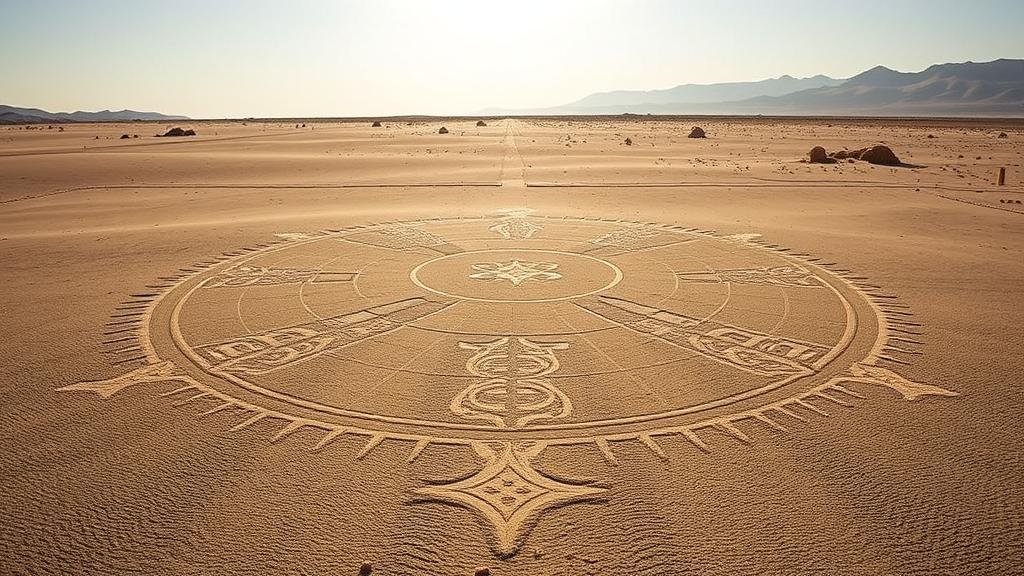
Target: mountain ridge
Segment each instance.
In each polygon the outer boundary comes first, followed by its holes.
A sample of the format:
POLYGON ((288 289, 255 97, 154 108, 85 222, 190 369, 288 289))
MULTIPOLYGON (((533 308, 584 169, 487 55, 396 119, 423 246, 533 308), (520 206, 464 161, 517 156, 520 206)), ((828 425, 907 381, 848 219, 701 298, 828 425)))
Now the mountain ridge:
MULTIPOLYGON (((795 80, 824 82, 821 86, 808 87, 781 94, 763 93, 744 98, 696 101, 635 101, 644 95, 668 93, 675 89, 656 91, 616 91, 596 93, 566 105, 535 109, 504 112, 522 114, 581 115, 634 114, 794 115, 923 116, 1024 116, 1024 59, 998 59, 994 61, 935 64, 917 72, 903 72, 879 65, 844 80, 837 80, 821 75, 795 80), (607 95, 629 94, 633 101, 626 103, 610 103, 607 95), (591 106, 579 105, 597 102, 591 106)), ((759 89, 766 91, 778 85, 764 84, 793 77, 783 76, 759 82, 702 85, 686 84, 681 87, 728 87, 739 84, 744 90, 759 89)))
POLYGON ((105 110, 94 112, 79 111, 71 112, 50 112, 37 108, 28 108, 5 105, 0 104, 0 124, 57 123, 82 122, 119 122, 140 120, 144 121, 177 120, 188 120, 188 117, 179 115, 170 115, 154 112, 144 112, 125 109, 119 111, 105 110))

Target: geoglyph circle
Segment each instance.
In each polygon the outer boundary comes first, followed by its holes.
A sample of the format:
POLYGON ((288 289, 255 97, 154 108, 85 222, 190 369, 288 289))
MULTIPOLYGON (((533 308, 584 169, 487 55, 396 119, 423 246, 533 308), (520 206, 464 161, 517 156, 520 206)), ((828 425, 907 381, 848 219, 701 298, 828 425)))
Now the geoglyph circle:
POLYGON ((296 419, 408 438, 572 441, 585 438, 618 438, 761 409, 818 389, 874 353, 884 339, 885 325, 873 302, 841 277, 821 268, 748 242, 677 227, 595 220, 548 218, 512 213, 497 217, 394 223, 287 236, 287 240, 225 260, 171 288, 152 308, 145 334, 148 350, 218 395, 296 419))

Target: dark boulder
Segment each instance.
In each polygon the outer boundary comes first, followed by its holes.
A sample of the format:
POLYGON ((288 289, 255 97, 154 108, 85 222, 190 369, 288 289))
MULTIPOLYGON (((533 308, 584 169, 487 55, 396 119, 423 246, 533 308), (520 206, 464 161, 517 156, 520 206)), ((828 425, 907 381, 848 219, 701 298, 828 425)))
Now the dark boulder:
POLYGON ((377 128, 382 126, 381 122, 379 121, 374 121, 371 126, 377 128))
POLYGON ((814 146, 809 152, 809 161, 812 163, 828 163, 830 159, 827 154, 825 149, 820 146, 814 146))
POLYGON ((858 158, 871 164, 890 166, 897 166, 901 164, 900 160, 889 147, 882 145, 877 145, 859 152, 858 158))
POLYGON ((195 131, 191 129, 185 130, 179 127, 176 127, 169 130, 161 136, 168 137, 173 137, 194 136, 196 135, 195 131))
POLYGON ((445 127, 441 127, 438 132, 440 134, 448 134, 449 132, 447 128, 445 127))
POLYGON ((688 136, 688 138, 706 138, 706 134, 704 130, 700 127, 694 126, 688 136))
POLYGON ((484 127, 488 125, 482 120, 480 120, 476 122, 476 126, 479 127, 484 127))

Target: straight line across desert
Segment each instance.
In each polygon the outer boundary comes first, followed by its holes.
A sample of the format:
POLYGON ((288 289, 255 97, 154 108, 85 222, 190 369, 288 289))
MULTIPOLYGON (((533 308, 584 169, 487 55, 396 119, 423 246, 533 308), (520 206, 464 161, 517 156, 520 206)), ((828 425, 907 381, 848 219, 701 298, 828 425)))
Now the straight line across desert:
POLYGON ((997 32, 1024 24, 1020 5, 995 1, 918 16, 933 3, 905 2, 883 20, 859 20, 851 6, 770 10, 746 2, 362 3, 144 5, 110 2, 5 5, 0 50, 18 57, 0 63, 0 502, 0 574, 705 575, 1024 575, 1024 59, 1024 51, 997 32), (822 34, 864 50, 807 50, 822 34), (756 29, 770 48, 753 54, 736 44, 756 29), (690 30, 701 57, 679 48, 681 29, 690 30), (623 39, 615 51, 594 40, 613 31, 623 39), (921 30, 896 32, 901 17, 915 16, 921 30), (84 33, 94 26, 117 26, 118 35, 84 33), (121 112, 50 112, 123 107, 121 112))

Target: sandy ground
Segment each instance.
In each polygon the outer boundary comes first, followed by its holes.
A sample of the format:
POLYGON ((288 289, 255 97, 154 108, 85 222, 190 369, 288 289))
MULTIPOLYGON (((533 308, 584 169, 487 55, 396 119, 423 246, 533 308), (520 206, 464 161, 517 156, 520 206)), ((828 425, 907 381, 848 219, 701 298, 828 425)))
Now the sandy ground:
POLYGON ((1024 571, 1024 466, 1021 437, 1024 305, 1024 125, 1005 122, 704 119, 708 140, 686 139, 692 120, 496 119, 483 128, 468 120, 280 123, 196 122, 197 138, 153 138, 165 124, 69 125, 62 131, 0 127, 0 525, 0 572, 14 574, 354 574, 368 561, 376 574, 470 574, 481 565, 498 574, 1003 574, 1024 571), (888 143, 908 167, 801 163, 811 145, 856 148, 888 143), (999 166, 1007 169, 1006 186, 994 184, 999 166))

